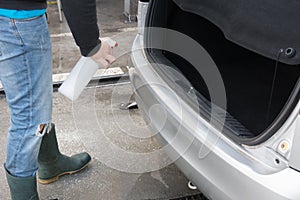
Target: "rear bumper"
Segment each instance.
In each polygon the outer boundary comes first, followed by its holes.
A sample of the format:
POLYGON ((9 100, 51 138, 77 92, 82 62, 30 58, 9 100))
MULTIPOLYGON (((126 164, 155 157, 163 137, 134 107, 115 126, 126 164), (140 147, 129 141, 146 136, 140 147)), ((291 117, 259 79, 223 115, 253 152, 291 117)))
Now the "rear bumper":
MULTIPOLYGON (((235 144, 223 136, 206 121, 199 116, 194 110, 172 91, 151 66, 142 48, 142 35, 137 35, 133 45, 131 58, 133 63, 134 68, 130 68, 130 78, 135 91, 137 102, 145 118, 149 120, 152 130, 158 133, 156 135, 163 145, 168 146, 167 152, 170 157, 184 174, 208 197, 215 200, 219 200, 234 199, 238 200, 269 199, 275 200, 288 199, 300 199, 300 173, 290 168, 286 168, 270 173, 261 173, 254 169, 251 158, 244 154, 242 147, 235 144)), ((261 166, 259 167, 264 168, 268 171, 268 166, 261 166)))

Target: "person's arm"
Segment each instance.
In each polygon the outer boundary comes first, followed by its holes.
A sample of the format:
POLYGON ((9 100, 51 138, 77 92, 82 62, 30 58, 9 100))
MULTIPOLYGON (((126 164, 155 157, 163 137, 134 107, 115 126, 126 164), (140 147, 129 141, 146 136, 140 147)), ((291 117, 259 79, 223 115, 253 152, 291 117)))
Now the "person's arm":
POLYGON ((74 38, 76 43, 79 47, 82 55, 90 57, 97 62, 102 64, 106 68, 116 59, 112 54, 114 49, 107 42, 99 40, 99 29, 97 23, 97 19, 96 0, 62 0, 62 4, 65 16, 74 38))
POLYGON ((85 56, 91 56, 98 52, 101 46, 101 42, 99 39, 99 29, 97 23, 96 0, 62 0, 63 11, 76 43, 79 47, 82 55, 85 56))

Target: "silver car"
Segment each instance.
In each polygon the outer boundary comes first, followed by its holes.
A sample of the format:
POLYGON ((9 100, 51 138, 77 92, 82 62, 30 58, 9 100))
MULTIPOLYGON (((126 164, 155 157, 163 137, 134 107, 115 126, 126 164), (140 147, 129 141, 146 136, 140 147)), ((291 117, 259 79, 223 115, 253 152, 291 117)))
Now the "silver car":
POLYGON ((300 80, 300 25, 300 3, 296 1, 262 0, 258 1, 236 0, 230 1, 220 0, 151 0, 148 2, 139 2, 138 20, 139 30, 132 47, 130 77, 135 93, 137 104, 163 146, 167 146, 166 150, 169 156, 188 179, 192 181, 207 198, 215 200, 267 200, 300 199, 300 80))

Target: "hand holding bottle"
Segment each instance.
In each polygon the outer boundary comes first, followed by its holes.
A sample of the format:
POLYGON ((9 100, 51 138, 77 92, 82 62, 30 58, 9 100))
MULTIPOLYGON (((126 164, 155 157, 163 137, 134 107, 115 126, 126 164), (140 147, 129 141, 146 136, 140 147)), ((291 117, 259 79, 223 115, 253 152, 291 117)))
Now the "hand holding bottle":
POLYGON ((110 64, 116 60, 116 59, 113 55, 113 48, 117 46, 118 44, 113 40, 107 37, 105 38, 100 38, 101 42, 101 46, 97 53, 90 57, 98 63, 100 63, 104 68, 108 68, 110 64))
POLYGON ((99 67, 100 68, 108 68, 111 63, 117 59, 112 55, 113 51, 113 48, 118 46, 117 42, 108 37, 106 38, 100 38, 101 42, 101 46, 97 53, 90 57, 81 57, 72 70, 68 77, 59 88, 58 91, 68 98, 73 101, 77 99, 83 90, 89 82, 99 67))

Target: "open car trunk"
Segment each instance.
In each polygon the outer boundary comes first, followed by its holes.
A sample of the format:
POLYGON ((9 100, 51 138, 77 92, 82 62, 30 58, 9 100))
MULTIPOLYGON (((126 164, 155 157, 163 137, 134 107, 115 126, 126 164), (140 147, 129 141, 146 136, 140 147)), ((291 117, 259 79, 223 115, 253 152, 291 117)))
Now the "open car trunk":
MULTIPOLYGON (((264 39, 259 37, 263 34, 255 31, 263 30, 263 27, 255 28, 251 20, 242 22, 234 22, 241 25, 233 29, 229 27, 232 20, 226 22, 226 18, 221 15, 214 15, 222 6, 214 1, 215 5, 207 3, 208 1, 157 0, 152 2, 151 6, 155 6, 153 13, 149 13, 148 20, 148 26, 155 27, 162 27, 178 31, 191 37, 204 47, 216 64, 224 82, 227 98, 227 117, 226 122, 230 126, 235 126, 237 131, 242 130, 247 132, 247 134, 234 134, 245 140, 249 144, 253 144, 261 142, 274 134, 285 121, 291 112, 293 108, 299 100, 299 81, 300 69, 298 55, 295 54, 299 45, 293 42, 296 38, 282 38, 282 43, 275 41, 278 34, 270 32, 272 25, 268 25, 269 29, 265 36, 274 39, 274 44, 268 40, 264 46, 264 39), (247 29, 248 36, 243 34, 243 28, 247 29), (212 11, 206 14, 205 6, 212 11), (246 23, 250 23, 254 28, 248 27, 246 23), (281 53, 277 46, 283 48, 281 53), (289 51, 293 51, 292 55, 288 55, 289 51), (255 34, 259 35, 256 42, 256 40, 255 34), (231 30, 235 30, 234 34, 231 30)), ((198 93, 199 99, 204 99, 206 100, 198 102, 202 104, 210 101, 210 96, 206 85, 201 76, 190 63, 183 58, 168 51, 160 51, 161 55, 165 58, 188 79, 198 93)), ((148 51, 153 60, 158 55, 156 50, 154 55, 152 50, 148 51)), ((227 2, 227 8, 223 8, 224 12, 233 12, 227 2)), ((300 41, 300 37, 298 35, 297 41, 300 41)), ((294 37, 293 33, 288 37, 294 37)), ((152 42, 150 38, 147 42, 152 42)))

